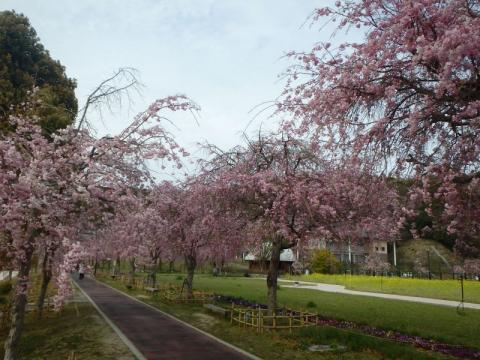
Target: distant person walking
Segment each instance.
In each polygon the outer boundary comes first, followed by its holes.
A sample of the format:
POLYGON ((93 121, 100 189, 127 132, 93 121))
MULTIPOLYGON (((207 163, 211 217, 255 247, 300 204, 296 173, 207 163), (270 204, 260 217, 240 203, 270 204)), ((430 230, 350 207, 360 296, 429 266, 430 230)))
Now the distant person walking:
POLYGON ((84 278, 85 272, 85 268, 83 264, 81 264, 80 263, 78 272, 79 274, 79 280, 82 280, 84 278))

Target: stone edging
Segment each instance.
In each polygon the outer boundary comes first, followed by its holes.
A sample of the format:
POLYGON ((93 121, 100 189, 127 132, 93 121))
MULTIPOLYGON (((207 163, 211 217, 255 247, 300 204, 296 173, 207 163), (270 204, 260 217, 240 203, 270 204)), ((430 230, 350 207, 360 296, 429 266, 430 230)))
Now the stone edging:
POLYGON ((138 360, 147 360, 143 355, 136 347, 123 333, 101 310, 96 304, 82 288, 74 281, 72 281, 75 285, 86 298, 103 318, 105 321, 114 331, 137 359, 138 360))
POLYGON ((99 281, 92 277, 91 279, 119 293, 128 297, 133 300, 158 312, 165 316, 206 336, 240 353, 253 360, 263 360, 256 356, 225 341, 218 338, 213 335, 202 330, 188 323, 181 320, 176 317, 161 310, 132 296, 121 291, 103 282, 99 281))

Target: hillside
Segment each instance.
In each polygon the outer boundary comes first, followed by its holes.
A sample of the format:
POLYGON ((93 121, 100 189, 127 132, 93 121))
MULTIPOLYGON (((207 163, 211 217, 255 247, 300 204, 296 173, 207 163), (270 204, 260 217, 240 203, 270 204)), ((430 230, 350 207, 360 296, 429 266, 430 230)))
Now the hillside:
POLYGON ((397 243, 397 266, 400 271, 419 271, 423 268, 426 273, 428 271, 429 259, 430 261, 430 269, 433 275, 437 277, 443 276, 446 274, 450 275, 452 272, 452 267, 456 264, 460 262, 460 259, 454 255, 452 251, 436 241, 424 239, 420 239, 416 240, 406 240, 397 243))

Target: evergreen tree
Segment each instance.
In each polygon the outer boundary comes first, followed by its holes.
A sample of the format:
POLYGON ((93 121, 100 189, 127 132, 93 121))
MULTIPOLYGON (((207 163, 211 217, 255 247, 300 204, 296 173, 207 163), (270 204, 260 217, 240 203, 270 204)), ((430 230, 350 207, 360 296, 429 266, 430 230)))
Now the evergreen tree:
POLYGON ((35 115, 39 116, 42 129, 47 136, 60 128, 64 128, 73 122, 77 113, 78 107, 74 91, 76 87, 76 82, 66 76, 64 67, 57 61, 51 58, 49 53, 40 42, 35 30, 30 24, 28 18, 13 11, 2 11, 0 15, 0 131, 9 131, 8 117, 24 102, 28 99, 28 93, 36 86, 35 100, 40 100, 39 105, 35 107, 35 115))

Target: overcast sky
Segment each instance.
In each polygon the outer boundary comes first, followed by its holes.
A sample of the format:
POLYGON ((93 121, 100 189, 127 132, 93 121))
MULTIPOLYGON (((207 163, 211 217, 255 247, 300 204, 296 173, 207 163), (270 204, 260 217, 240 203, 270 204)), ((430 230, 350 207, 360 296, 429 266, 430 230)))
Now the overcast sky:
MULTIPOLYGON (((81 104, 96 85, 118 68, 128 66, 138 69, 144 86, 142 97, 137 97, 130 112, 125 109, 114 117, 106 117, 106 128, 97 120, 101 133, 114 133, 128 122, 134 114, 144 109, 154 100, 171 94, 185 93, 202 107, 198 125, 190 116, 175 119, 180 131, 176 133, 177 141, 192 151, 196 142, 206 140, 226 149, 241 142, 240 136, 253 117, 252 108, 266 101, 274 100, 280 93, 284 83, 277 77, 290 63, 283 55, 290 50, 308 50, 317 41, 328 41, 332 31, 332 27, 319 31, 319 26, 310 27, 308 22, 303 25, 316 7, 332 3, 325 0, 159 0, 0 0, 2 10, 13 9, 27 16, 36 30, 42 42, 54 58, 60 60, 69 75, 78 81, 77 96, 81 104)), ((247 131, 251 133, 261 125, 274 127, 267 111, 252 122, 247 131)))

